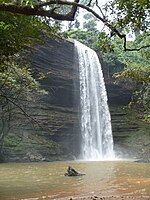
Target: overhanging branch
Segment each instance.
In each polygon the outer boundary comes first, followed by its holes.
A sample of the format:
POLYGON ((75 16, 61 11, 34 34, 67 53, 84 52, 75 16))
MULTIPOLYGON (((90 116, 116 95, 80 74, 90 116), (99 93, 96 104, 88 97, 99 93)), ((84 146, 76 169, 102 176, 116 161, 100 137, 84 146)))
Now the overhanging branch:
POLYGON ((139 48, 131 48, 133 49, 126 48, 126 51, 140 51, 141 49, 150 48, 150 45, 144 45, 146 46, 142 46, 139 48))

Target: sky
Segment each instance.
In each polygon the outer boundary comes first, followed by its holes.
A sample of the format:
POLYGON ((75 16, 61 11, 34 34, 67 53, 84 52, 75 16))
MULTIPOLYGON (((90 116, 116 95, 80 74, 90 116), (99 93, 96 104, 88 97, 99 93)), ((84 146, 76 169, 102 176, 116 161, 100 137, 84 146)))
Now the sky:
MULTIPOLYGON (((78 18, 80 22, 81 27, 82 29, 83 23, 82 24, 83 19, 83 15, 89 12, 85 10, 81 8, 80 7, 79 12, 80 12, 78 18)), ((101 31, 103 29, 104 25, 100 20, 97 25, 98 30, 101 31)), ((100 6, 102 6, 110 0, 98 0, 99 7, 100 6)), ((64 30, 67 29, 68 22, 63 22, 64 26, 63 28, 64 30)), ((95 7, 93 10, 97 12, 98 14, 99 12, 99 10, 95 7)), ((75 0, 71 0, 69 1, 73 1, 75 0)))
MULTIPOLYGON (((97 27, 100 32, 104 27, 103 21, 102 23, 99 19, 99 22, 97 23, 97 27)), ((98 5, 101 7, 106 4, 109 0, 98 0, 98 5)), ((80 14, 79 18, 82 20, 84 14, 88 12, 87 11, 81 8, 80 9, 80 14)), ((95 11, 98 13, 99 13, 99 10, 96 6, 92 9, 95 11)))

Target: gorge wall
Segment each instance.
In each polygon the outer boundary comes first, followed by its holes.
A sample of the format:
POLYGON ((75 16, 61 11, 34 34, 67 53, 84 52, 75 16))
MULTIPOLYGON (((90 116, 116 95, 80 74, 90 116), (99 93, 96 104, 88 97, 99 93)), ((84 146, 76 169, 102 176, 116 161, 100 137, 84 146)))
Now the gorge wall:
MULTIPOLYGON (((12 130, 6 138, 4 143, 3 160, 7 162, 8 161, 28 162, 29 161, 48 161, 70 159, 77 157, 80 151, 80 142, 81 140, 79 114, 80 116, 79 89, 78 62, 73 42, 60 39, 50 39, 46 38, 44 45, 36 45, 32 50, 32 54, 30 53, 29 59, 30 59, 34 75, 40 83, 42 88, 49 93, 38 99, 27 107, 28 112, 40 122, 40 126, 34 128, 27 122, 19 127, 12 130)), ((118 156, 135 157, 148 159, 146 155, 149 155, 149 143, 147 143, 149 136, 147 129, 150 128, 148 125, 144 125, 143 122, 138 123, 136 113, 132 113, 124 109, 123 106, 127 105, 131 98, 131 93, 125 88, 120 85, 115 85, 112 80, 107 77, 107 73, 106 66, 102 65, 106 82, 106 86, 108 95, 108 100, 111 112, 112 120, 113 134, 115 145, 115 149, 118 156)))

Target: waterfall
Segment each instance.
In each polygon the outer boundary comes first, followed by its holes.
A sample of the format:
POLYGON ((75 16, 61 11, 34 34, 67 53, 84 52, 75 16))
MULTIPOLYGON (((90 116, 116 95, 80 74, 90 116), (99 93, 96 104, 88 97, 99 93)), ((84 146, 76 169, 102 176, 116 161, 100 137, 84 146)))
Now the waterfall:
POLYGON ((96 52, 79 42, 75 40, 75 45, 78 55, 79 66, 80 86, 80 94, 81 116, 81 133, 82 137, 81 146, 81 159, 86 160, 95 160, 112 159, 114 154, 113 151, 113 142, 111 124, 111 120, 108 106, 107 101, 107 95, 102 71, 100 63, 96 52))

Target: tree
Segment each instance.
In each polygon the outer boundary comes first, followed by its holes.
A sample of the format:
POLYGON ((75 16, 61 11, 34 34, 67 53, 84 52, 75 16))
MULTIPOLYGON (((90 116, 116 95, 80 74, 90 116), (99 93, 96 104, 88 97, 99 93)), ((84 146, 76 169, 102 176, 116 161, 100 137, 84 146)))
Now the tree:
MULTIPOLYGON (((126 52, 121 51, 122 43, 122 41, 117 38, 115 38, 111 41, 114 45, 113 54, 117 56, 118 60, 123 63, 124 63, 125 67, 125 69, 122 74, 123 75, 119 74, 123 77, 123 76, 127 78, 131 78, 137 82, 141 83, 148 83, 150 80, 149 74, 150 70, 150 54, 149 49, 143 49, 140 51, 136 52, 132 51, 126 52), (140 74, 140 69, 141 71, 141 77, 140 74), (130 73, 129 71, 131 70, 132 72, 130 73), (133 72, 134 70, 134 74, 133 72), (145 74, 144 72, 145 70, 145 74), (146 72, 147 70, 147 74, 146 72)), ((150 36, 148 31, 147 33, 145 33, 138 35, 135 41, 128 41, 128 46, 132 48, 136 47, 134 46, 136 45, 137 47, 143 44, 145 45, 149 43, 150 39, 150 36)))
POLYGON ((130 30, 137 31, 142 30, 140 31, 145 31, 149 29, 150 27, 149 22, 148 24, 149 16, 149 12, 150 4, 149 0, 131 0, 125 1, 127 0, 114 0, 106 5, 104 9, 108 9, 113 18, 117 19, 116 22, 116 27, 124 29, 124 28, 128 28, 130 30))
POLYGON ((77 40, 81 42, 91 48, 95 50, 99 49, 98 48, 98 46, 97 39, 98 41, 99 31, 97 29, 96 18, 94 17, 90 14, 85 14, 83 17, 83 28, 80 28, 76 29, 76 27, 68 30, 63 33, 66 36, 77 40))
POLYGON ((26 65, 27 66, 18 65, 12 61, 13 62, 9 61, 2 64, 1 63, 0 78, 0 153, 2 153, 4 139, 12 128, 15 126, 16 127, 23 123, 24 119, 24 117, 34 124, 38 122, 35 119, 30 116, 26 110, 27 105, 34 101, 34 99, 38 97, 40 94, 44 94, 44 91, 40 90, 39 84, 35 80, 32 76, 31 73, 30 68, 26 65))
MULTIPOLYGON (((56 20, 72 21, 75 19, 75 15, 78 7, 86 10, 95 16, 99 20, 103 22, 111 31, 113 35, 115 34, 125 41, 123 45, 125 51, 135 50, 137 49, 130 49, 126 47, 126 31, 121 29, 126 27, 131 29, 135 31, 140 30, 146 30, 149 28, 148 23, 148 17, 149 9, 150 5, 148 0, 143 0, 141 1, 137 0, 131 1, 119 0, 115 0, 112 2, 107 4, 104 8, 107 14, 104 15, 102 9, 98 4, 98 0, 94 1, 99 11, 100 12, 96 12, 90 7, 93 3, 92 0, 89 1, 87 5, 86 5, 78 0, 74 0, 74 2, 58 0, 52 0, 44 2, 42 1, 34 1, 30 0, 30 1, 26 0, 22 2, 23 1, 16 1, 12 4, 10 0, 4 3, 2 2, 0 5, 0 11, 4 11, 8 12, 21 14, 29 16, 34 16, 47 17, 52 18, 56 20), (60 7, 60 6, 64 6, 69 7, 69 11, 62 13, 60 7), (114 16, 116 20, 109 20, 108 15, 114 16), (117 21, 116 19, 117 16, 117 21)), ((149 45, 145 45, 147 46, 142 46, 138 49, 149 47, 149 45)))
MULTIPOLYGON (((116 82, 121 82, 125 85, 129 85, 130 88, 132 88, 133 96, 132 95, 132 100, 129 105, 130 106, 138 108, 139 110, 142 114, 144 118, 148 121, 148 119, 150 108, 150 53, 148 49, 143 49, 140 51, 136 52, 132 51, 126 52, 121 51, 122 41, 117 38, 114 38, 113 43, 115 43, 115 47, 113 50, 113 54, 118 60, 120 62, 124 65, 124 69, 118 72, 113 74, 114 78, 115 76, 116 82)), ((147 43, 150 39, 150 37, 149 32, 141 34, 143 35, 138 35, 135 41, 128 41, 128 46, 130 46, 134 49, 134 45, 139 46, 142 44, 147 44, 147 43)), ((110 59, 110 53, 106 53, 106 59, 107 61, 109 57, 110 59)))
MULTIPOLYGON (((50 29, 45 23, 41 22, 37 18, 30 16, 26 17, 26 16, 10 13, 4 12, 0 12, 0 16, 1 20, 0 25, 0 47, 1 45, 0 54, 0 153, 2 153, 4 139, 15 124, 15 127, 20 125, 24 120, 24 118, 28 119, 32 124, 38 123, 26 110, 26 106, 32 102, 30 101, 34 101, 34 98, 40 95, 46 93, 41 90, 38 82, 33 78, 29 63, 27 63, 24 59, 20 59, 20 51, 24 48, 38 42, 41 42, 41 28, 46 30, 50 29)), ((54 33, 52 30, 50 33, 54 33)))

